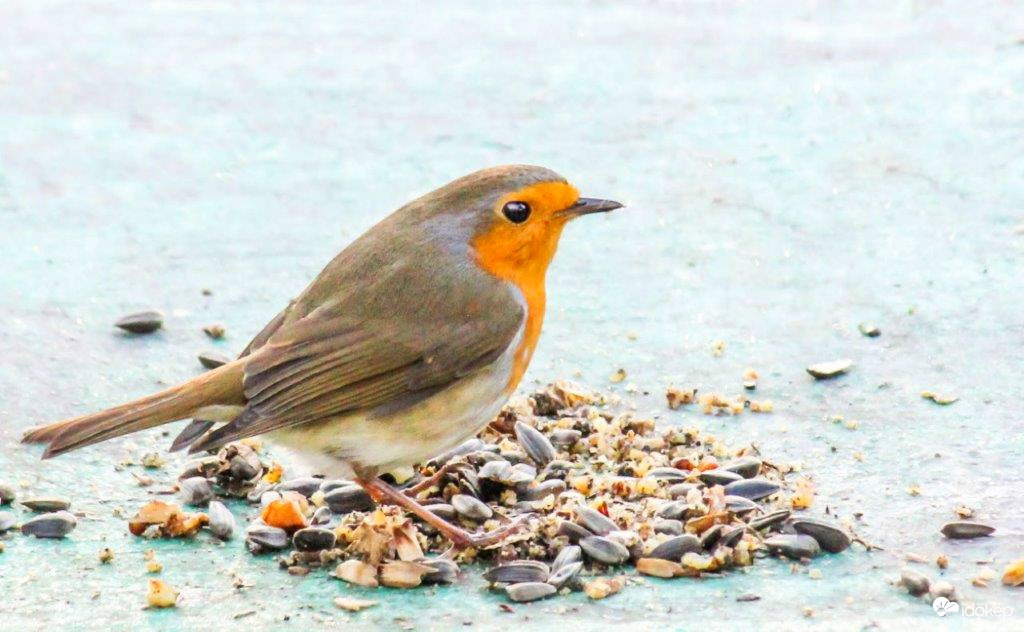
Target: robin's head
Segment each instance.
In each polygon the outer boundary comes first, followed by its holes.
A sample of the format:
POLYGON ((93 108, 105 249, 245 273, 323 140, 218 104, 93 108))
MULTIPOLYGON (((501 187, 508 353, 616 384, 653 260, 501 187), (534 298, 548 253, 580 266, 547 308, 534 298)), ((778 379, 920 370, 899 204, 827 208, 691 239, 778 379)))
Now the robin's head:
POLYGON ((546 168, 526 165, 509 165, 482 170, 459 179, 437 191, 444 200, 436 200, 449 216, 455 215, 466 232, 471 252, 480 266, 500 278, 517 281, 529 278, 543 280, 543 275, 555 252, 563 228, 570 220, 583 215, 609 211, 622 207, 620 203, 608 200, 579 197, 579 192, 560 175, 546 168))

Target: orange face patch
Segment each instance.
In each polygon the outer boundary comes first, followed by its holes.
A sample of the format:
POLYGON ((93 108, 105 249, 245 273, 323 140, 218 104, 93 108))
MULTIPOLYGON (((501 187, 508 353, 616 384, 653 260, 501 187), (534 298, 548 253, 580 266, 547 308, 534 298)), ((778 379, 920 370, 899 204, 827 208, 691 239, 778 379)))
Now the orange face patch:
POLYGON ((556 214, 572 205, 580 198, 576 188, 566 183, 545 181, 506 195, 499 199, 494 208, 495 220, 489 229, 475 238, 472 244, 480 266, 497 277, 517 283, 530 279, 543 281, 544 273, 554 254, 561 232, 568 218, 556 214), (531 210, 529 218, 521 224, 512 223, 502 216, 502 209, 507 202, 523 202, 529 205, 531 210))
POLYGON ((527 304, 527 320, 523 340, 516 352, 515 363, 507 388, 508 393, 514 390, 525 371, 540 335, 545 306, 545 277, 547 268, 555 253, 562 230, 569 217, 557 213, 572 206, 580 198, 577 189, 570 184, 558 182, 546 182, 530 186, 502 197, 495 206, 495 221, 491 228, 476 237, 471 243, 479 266, 492 275, 515 284, 523 295, 527 304), (515 224, 505 219, 501 213, 505 203, 514 201, 524 202, 532 208, 529 218, 521 224, 515 224))

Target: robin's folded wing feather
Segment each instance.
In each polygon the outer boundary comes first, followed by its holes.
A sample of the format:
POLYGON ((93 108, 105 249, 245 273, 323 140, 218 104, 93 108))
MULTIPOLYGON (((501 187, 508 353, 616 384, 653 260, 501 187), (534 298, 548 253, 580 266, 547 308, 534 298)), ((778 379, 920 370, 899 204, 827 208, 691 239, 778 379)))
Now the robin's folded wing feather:
POLYGON ((248 344, 238 356, 243 357, 247 356, 264 345, 270 338, 282 325, 285 321, 295 302, 291 300, 288 305, 271 320, 248 344))
POLYGON ((441 312, 424 318, 423 309, 415 309, 383 319, 364 318, 355 307, 352 314, 341 308, 316 310, 304 318, 280 327, 250 360, 245 369, 244 388, 248 403, 241 417, 198 440, 191 451, 213 448, 228 442, 286 427, 332 417, 348 412, 386 406, 393 412, 396 401, 409 405, 488 364, 507 349, 521 329, 525 314, 521 305, 509 289, 501 288, 501 292, 491 292, 483 310, 478 299, 472 310, 461 310, 456 296, 442 310, 440 305, 425 306, 441 312))

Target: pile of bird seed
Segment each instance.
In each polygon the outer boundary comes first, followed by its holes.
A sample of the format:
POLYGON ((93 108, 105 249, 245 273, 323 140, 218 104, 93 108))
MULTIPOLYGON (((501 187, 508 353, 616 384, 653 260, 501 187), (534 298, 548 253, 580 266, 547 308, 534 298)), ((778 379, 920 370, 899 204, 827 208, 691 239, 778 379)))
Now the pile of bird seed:
MULTIPOLYGON (((808 479, 785 480, 786 471, 762 458, 753 446, 734 450, 693 428, 656 429, 653 421, 628 412, 613 412, 601 396, 569 383, 557 381, 516 405, 507 406, 479 436, 410 472, 389 474, 394 485, 418 490, 412 495, 434 513, 471 531, 492 530, 526 513, 532 517, 518 531, 491 547, 457 551, 433 528, 395 506, 379 506, 353 481, 314 478, 284 479, 281 466, 263 461, 257 439, 227 445, 216 454, 190 463, 177 484, 182 503, 208 507, 206 512, 187 513, 174 504, 151 500, 131 521, 131 532, 148 537, 188 537, 204 527, 224 540, 234 537, 234 516, 216 497, 235 497, 260 506, 260 517, 245 529, 244 542, 252 554, 273 554, 289 573, 303 575, 315 568, 330 568, 333 576, 355 585, 405 587, 457 581, 461 563, 482 562, 488 566, 483 577, 514 601, 529 601, 580 589, 595 600, 618 592, 635 574, 672 578, 725 573, 773 554, 807 563, 818 554, 843 552, 854 539, 842 528, 827 520, 805 515, 814 498, 808 479)), ((338 606, 355 611, 374 602, 339 597, 338 606)))

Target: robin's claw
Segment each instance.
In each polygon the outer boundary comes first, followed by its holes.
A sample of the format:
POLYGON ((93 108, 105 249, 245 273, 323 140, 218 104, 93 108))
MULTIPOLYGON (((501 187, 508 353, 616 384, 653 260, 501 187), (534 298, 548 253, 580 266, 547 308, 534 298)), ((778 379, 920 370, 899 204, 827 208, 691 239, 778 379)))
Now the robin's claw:
POLYGON ((487 532, 475 534, 470 534, 466 532, 447 534, 453 545, 456 549, 475 548, 485 548, 497 544, 518 531, 530 521, 534 514, 525 514, 516 517, 509 522, 496 529, 487 532))

